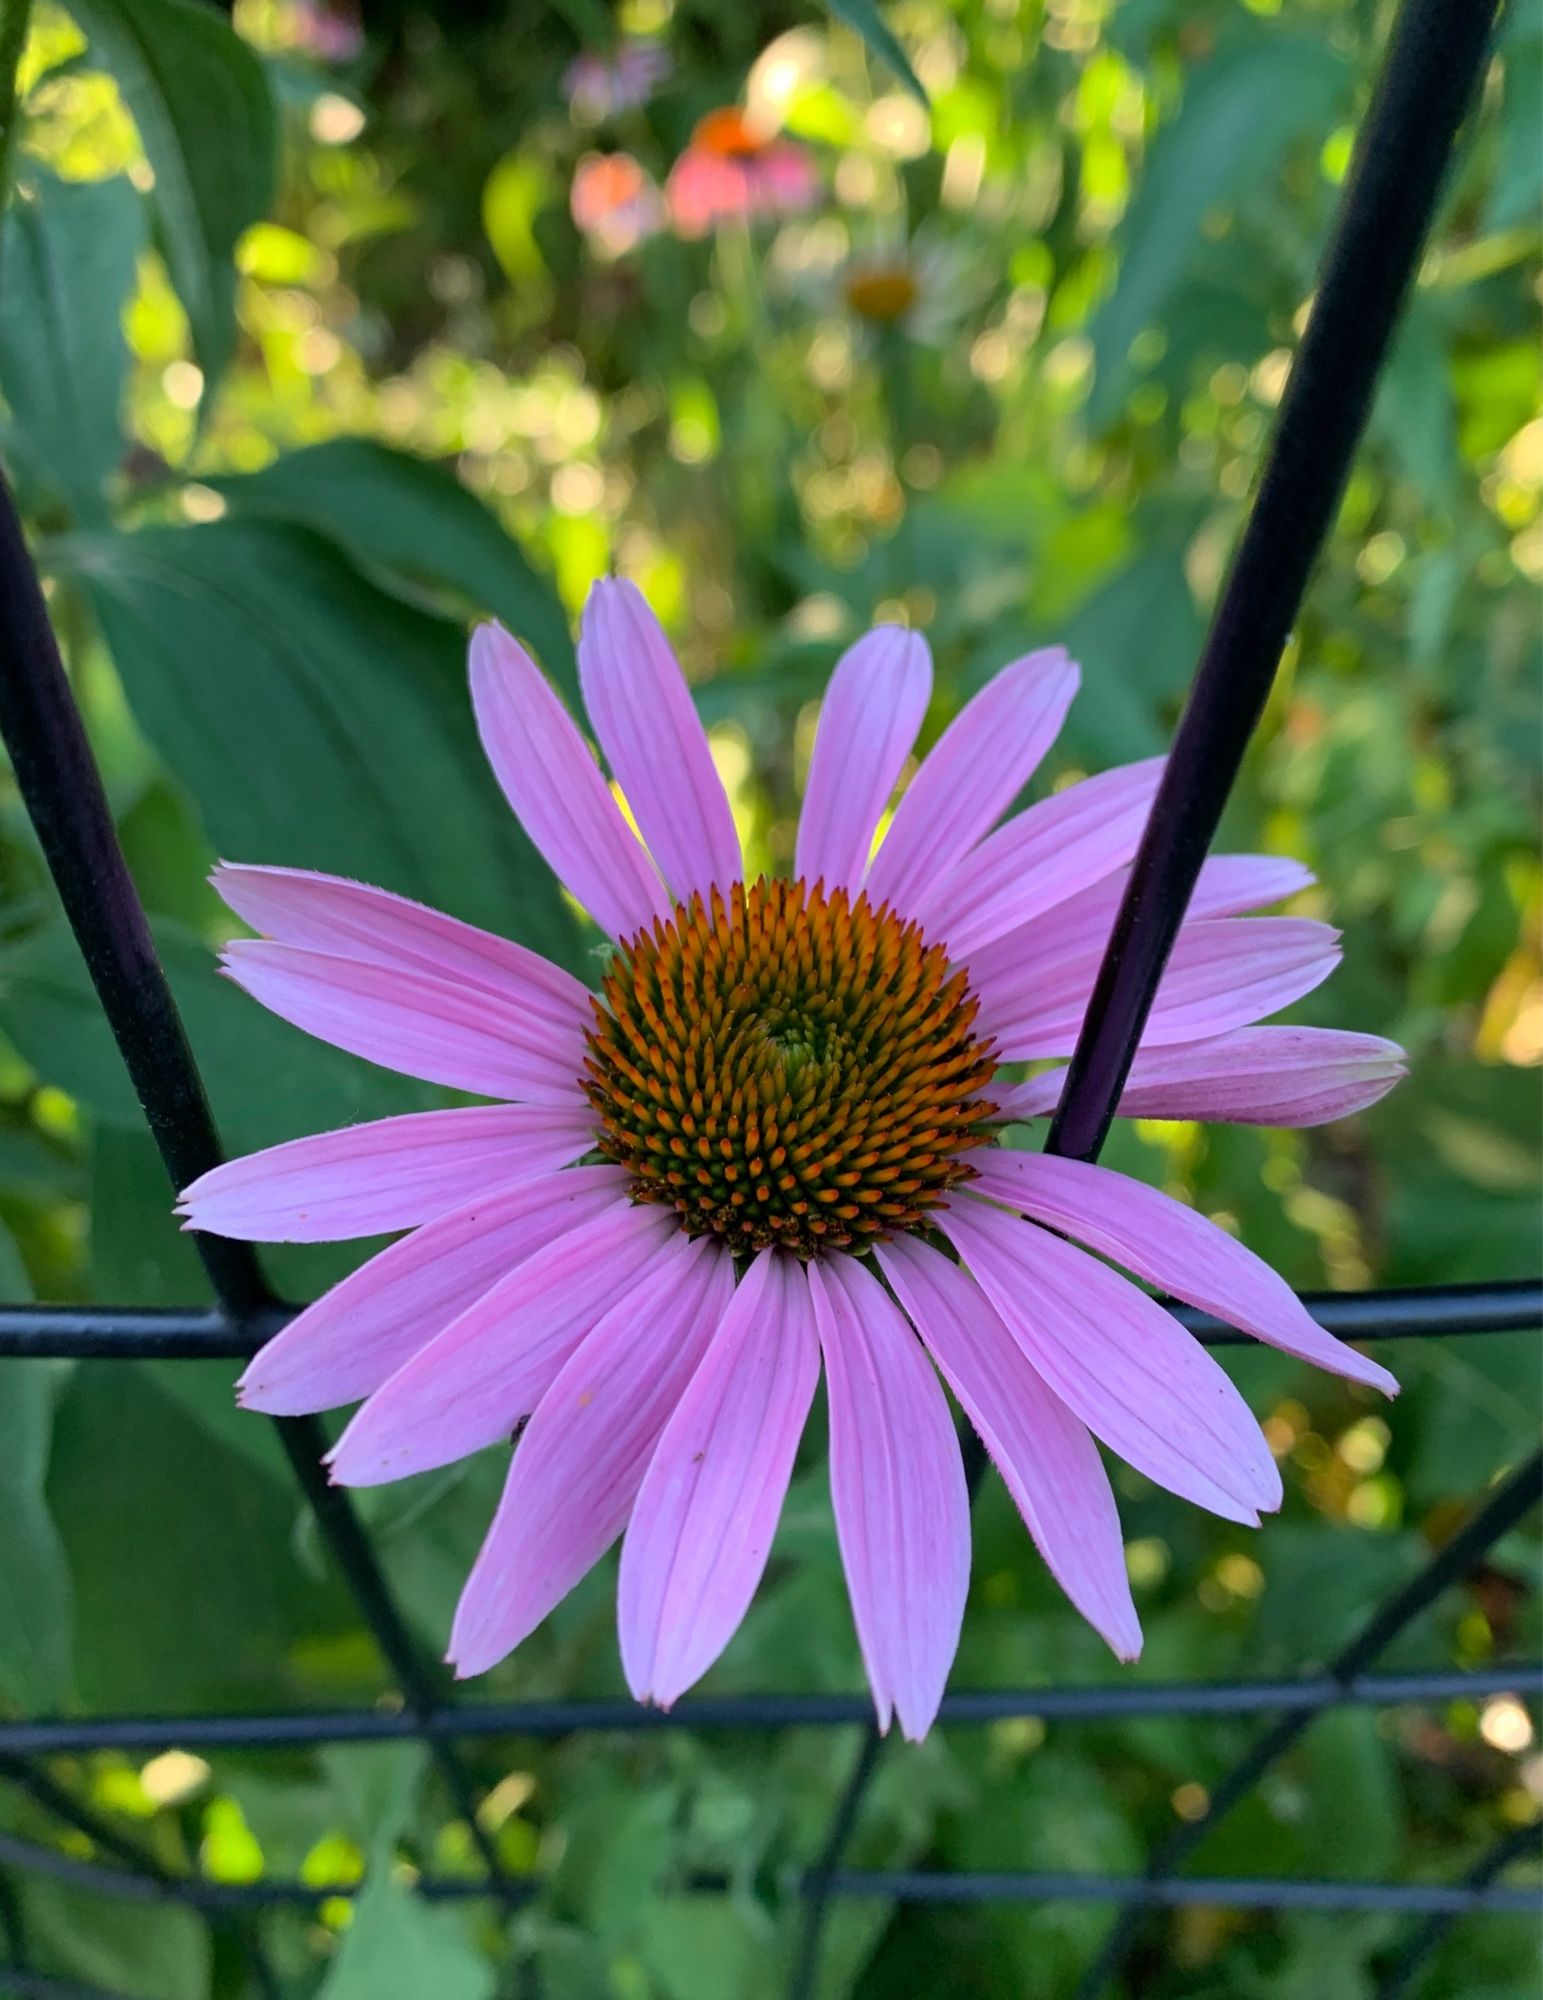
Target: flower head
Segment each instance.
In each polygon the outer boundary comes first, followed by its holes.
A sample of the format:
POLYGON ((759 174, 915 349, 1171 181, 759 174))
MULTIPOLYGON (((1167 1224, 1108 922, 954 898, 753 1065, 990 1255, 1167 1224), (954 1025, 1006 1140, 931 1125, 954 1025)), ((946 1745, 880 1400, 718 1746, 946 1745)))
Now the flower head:
POLYGON ((763 216, 781 217, 805 211, 818 199, 819 181, 813 158, 805 146, 763 130, 737 109, 726 107, 708 113, 696 126, 691 143, 675 162, 666 185, 666 199, 675 229, 685 237, 702 236, 722 221, 746 221, 763 216))
POLYGON ((892 328, 920 345, 942 346, 983 295, 981 276, 961 242, 925 228, 910 236, 880 235, 853 251, 839 275, 840 302, 866 332, 878 334, 892 328))
POLYGON ((640 37, 622 40, 611 54, 583 52, 569 64, 563 75, 563 89, 573 114, 595 125, 625 110, 645 104, 672 72, 668 51, 657 41, 640 37))
MULTIPOLYGON (((1004 1143, 1057 1103, 1062 1070, 1015 1082, 1011 1066, 1070 1053, 1159 771, 1156 761, 1103 773, 1002 820, 1058 732, 1079 678, 1057 648, 1015 661, 956 715, 913 778, 876 853, 872 842, 930 705, 931 659, 919 635, 880 626, 837 665, 816 736, 791 880, 747 879, 728 802, 669 642, 633 586, 598 583, 580 632, 580 674, 589 720, 642 837, 634 833, 576 726, 530 657, 496 625, 473 636, 472 693, 483 744, 512 807, 557 876, 616 944, 597 993, 526 949, 376 888, 285 868, 221 866, 216 884, 258 936, 227 947, 226 970, 268 1008, 326 1041, 404 1073, 495 1100, 302 1138, 212 1171, 182 1195, 189 1226, 252 1240, 309 1241, 407 1231, 300 1315, 250 1363, 240 1391, 248 1407, 289 1414, 363 1401, 330 1458, 336 1479, 366 1486, 436 1467, 519 1434, 502 1500, 456 1612, 449 1653, 461 1674, 482 1672, 514 1648, 623 1532, 618 1609, 623 1667, 637 1697, 671 1704, 727 1646, 761 1578, 819 1377, 826 1380, 835 1521, 861 1650, 881 1721, 920 1737, 935 1715, 959 1635, 970 1559, 967 1490, 943 1383, 978 1430, 1057 1581, 1123 1659, 1141 1646, 1100 1439, 1156 1482, 1235 1522, 1278 1506, 1281 1480, 1258 1426, 1221 1367, 1125 1271, 1302 1358, 1392 1393, 1386 1371, 1320 1329, 1270 1268, 1197 1212, 1119 1173, 1004 1143)), ((1121 1101, 1127 1115, 1309 1124, 1370 1104, 1398 1078, 1399 1050, 1371 1036, 1255 1025, 1329 975, 1337 935, 1314 920, 1244 915, 1303 886, 1304 870, 1271 856, 1221 856, 1203 869, 1121 1101)))
POLYGON ((656 184, 630 153, 589 154, 577 165, 570 195, 571 212, 576 226, 609 257, 619 257, 659 230, 663 222, 663 202, 656 184))

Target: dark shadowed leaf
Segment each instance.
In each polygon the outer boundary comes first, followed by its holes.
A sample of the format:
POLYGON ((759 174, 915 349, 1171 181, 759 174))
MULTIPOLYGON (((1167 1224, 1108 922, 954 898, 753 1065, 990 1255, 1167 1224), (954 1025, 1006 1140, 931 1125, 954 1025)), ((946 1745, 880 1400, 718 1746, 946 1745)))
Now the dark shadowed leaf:
MULTIPOLYGON (((59 1370, 54 1363, 8 1359, 0 1368, 0 1587, 0 1691, 25 1709, 58 1709, 70 1695, 73 1642, 72 1590, 66 1556, 44 1496, 59 1370)), ((27 1276, 12 1238, 0 1231, 0 1297, 13 1304, 31 1297, 27 1276)))
POLYGON ((91 523, 104 515, 103 484, 123 455, 121 407, 127 356, 120 315, 131 286, 143 233, 143 204, 126 178, 71 184, 32 169, 5 218, 0 246, 0 387, 10 408, 10 442, 29 489, 46 502, 64 503, 76 518, 91 523))

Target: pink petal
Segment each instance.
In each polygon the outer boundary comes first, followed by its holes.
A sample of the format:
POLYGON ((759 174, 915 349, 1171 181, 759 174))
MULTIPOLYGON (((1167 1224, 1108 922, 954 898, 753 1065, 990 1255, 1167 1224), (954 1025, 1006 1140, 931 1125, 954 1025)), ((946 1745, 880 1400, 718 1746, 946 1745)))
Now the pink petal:
POLYGON ((484 624, 473 633, 470 655, 471 692, 482 744, 503 791, 525 830, 556 875, 603 931, 624 939, 671 912, 671 903, 644 849, 627 824, 590 752, 561 702, 532 659, 500 625, 484 624))
POLYGON ((931 694, 932 670, 929 648, 920 635, 895 626, 878 626, 853 645, 837 663, 823 702, 798 829, 794 874, 811 887, 822 879, 828 892, 841 887, 855 895, 863 884, 875 831, 921 726, 931 694))
POLYGON ((901 1237, 879 1246, 876 1255, 890 1284, 997 1465, 1049 1569, 1075 1605, 1124 1661, 1139 1657, 1142 1637, 1128 1582, 1119 1517, 1108 1476, 1089 1431, 1046 1386, 969 1274, 917 1238, 901 1237))
MULTIPOLYGON (((1338 933, 1313 919, 1267 918, 1220 918, 1186 923, 1181 930, 1141 1039, 1143 1049, 1194 1041, 1252 1024, 1296 1000, 1328 978, 1339 960, 1338 933)), ((1102 958, 1102 947, 1039 960, 1025 948, 1015 964, 1011 958, 1017 936, 990 946, 970 966, 971 983, 982 1002, 980 1030, 995 1037, 1002 1062, 1071 1054, 1102 958)))
POLYGON ((919 1742, 936 1716, 958 1642, 968 1584, 970 1550, 969 1505, 958 1444, 942 1389, 909 1325, 877 1280, 858 1262, 837 1252, 809 1266, 810 1290, 826 1368, 830 1429, 830 1472, 838 1536, 860 1645, 882 1731, 896 1713, 906 1738, 919 1742))
POLYGON ((1156 1483, 1228 1519, 1257 1524, 1258 1512, 1273 1510, 1281 1502, 1280 1474, 1242 1397, 1214 1359, 1160 1306, 1107 1266, 1033 1224, 966 1195, 941 1214, 940 1223, 1034 1367, 1050 1387, 1103 1441, 1156 1483))
POLYGON ((1396 1379, 1385 1369, 1317 1326, 1279 1274, 1203 1215, 1146 1184, 1109 1169, 1076 1160, 992 1149, 977 1156, 977 1190, 1079 1241, 1166 1292, 1315 1365, 1396 1394, 1396 1379))
POLYGON ((707 902, 714 886, 726 893, 743 875, 740 845, 727 798, 683 674, 663 630, 641 593, 629 580, 599 579, 592 588, 581 626, 578 663, 584 701, 600 745, 626 797, 649 850, 677 902, 687 902, 695 891, 707 902))
POLYGON ((220 1166, 185 1188, 178 1203, 187 1227, 235 1238, 268 1242, 321 1242, 388 1232, 417 1226, 473 1200, 480 1192, 551 1174, 577 1160, 594 1146, 594 1117, 586 1108, 497 1105, 409 1114, 295 1140, 220 1166))
POLYGON ((946 942, 958 960, 1079 894, 1131 859, 1142 834, 1165 762, 1156 758, 1109 771, 1074 784, 1016 815, 964 857, 911 911, 931 938, 946 942))
POLYGON ((517 1646, 600 1558, 623 1528, 657 1440, 707 1347, 735 1291, 733 1258, 714 1241, 676 1236, 642 1282, 610 1309, 564 1365, 537 1406, 518 1444, 500 1504, 457 1607, 448 1654, 461 1677, 485 1671, 517 1646))
POLYGON ((638 1494, 622 1551, 617 1615, 624 1669, 634 1696, 667 1708, 712 1665, 737 1630, 764 1571, 819 1372, 819 1351, 805 1269, 785 1252, 762 1251, 748 1268, 703 1360, 659 1440, 638 1494))
POLYGON ((1021 658, 993 678, 960 712, 926 758, 901 801, 869 873, 866 892, 875 904, 883 901, 907 914, 992 826, 1012 802, 1056 738, 1079 681, 1079 670, 1060 647, 1021 658))
POLYGON ((252 1359, 238 1388, 245 1406, 274 1414, 307 1414, 355 1401, 376 1391, 399 1367, 492 1286, 543 1247, 613 1208, 629 1183, 624 1169, 608 1165, 576 1168, 482 1196, 379 1253, 303 1311, 252 1359))
POLYGON ((542 1249, 489 1289, 399 1368, 361 1407, 328 1457, 336 1482, 351 1486, 380 1484, 453 1462, 508 1436, 534 1408, 581 1340, 618 1301, 644 1282, 656 1259, 686 1241, 671 1210, 624 1200, 542 1249))
POLYGON ((266 940, 235 940, 227 946, 220 962, 235 983, 274 1013, 317 1038, 381 1066, 423 1080, 488 1096, 575 1108, 584 1103, 579 1084, 585 1053, 583 1024, 573 1018, 555 1023, 537 1000, 498 995, 451 978, 396 969, 266 940))
MULTIPOLYGON (((1269 1026, 1239 1029, 1209 1040, 1138 1052, 1117 1110, 1122 1117, 1244 1123, 1278 1127, 1303 1127, 1326 1123, 1367 1108, 1387 1093, 1405 1074, 1404 1052, 1393 1042, 1371 1035, 1305 1027, 1269 1026)), ((1059 1067, 1005 1093, 998 1101, 1004 1117, 1027 1120, 1054 1112, 1068 1071, 1059 1067)))
POLYGON ((571 1022, 588 1027, 591 997, 579 981, 535 952, 391 892, 328 875, 288 868, 220 863, 210 880, 227 905, 256 931, 278 943, 302 947, 387 968, 425 973, 475 987, 535 1009, 557 1029, 571 1022))
MULTIPOLYGON (((1070 961, 1087 958, 1097 962, 1106 946, 1131 872, 1124 866, 1020 927, 970 954, 972 975, 989 984, 1001 968, 1008 968, 1019 985, 1038 978, 1052 978, 1070 961)), ((1233 915, 1282 899, 1311 885, 1314 878, 1303 865, 1289 858, 1246 855, 1218 855, 1203 863, 1185 918, 1185 925, 1233 915)), ((950 931, 951 947, 962 954, 950 931)))

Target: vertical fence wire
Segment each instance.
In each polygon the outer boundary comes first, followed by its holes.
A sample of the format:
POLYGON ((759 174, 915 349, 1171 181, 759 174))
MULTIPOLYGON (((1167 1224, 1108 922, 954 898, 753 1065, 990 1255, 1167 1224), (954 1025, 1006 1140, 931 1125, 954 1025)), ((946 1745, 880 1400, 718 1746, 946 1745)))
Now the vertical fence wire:
MULTIPOLYGON (((1344 487, 1396 320, 1428 232, 1457 129, 1473 95, 1499 0, 1404 0, 1377 89, 1363 125, 1314 302, 1287 383, 1247 525, 1229 571, 1099 972, 1046 1145, 1046 1151, 1094 1160, 1104 1142, 1173 942, 1253 731, 1263 711, 1294 619, 1344 487)), ((870 1726, 809 1883, 804 1926, 790 1988, 791 2000, 811 2000, 834 1875, 879 1761, 881 1738, 870 1726)), ((973 1497, 985 1467, 985 1451, 971 1438, 966 1468, 973 1497)))

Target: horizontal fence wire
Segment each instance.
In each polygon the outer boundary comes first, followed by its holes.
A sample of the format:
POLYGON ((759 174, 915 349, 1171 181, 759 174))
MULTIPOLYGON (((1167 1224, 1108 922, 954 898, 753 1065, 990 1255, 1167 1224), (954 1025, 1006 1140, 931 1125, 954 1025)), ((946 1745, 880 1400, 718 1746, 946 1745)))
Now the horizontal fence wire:
MULTIPOLYGON (((91 1859, 0 1833, 0 1992, 56 2000, 119 2000, 117 1995, 33 1969, 7 1866, 146 1902, 184 1904, 239 1927, 258 2000, 279 1993, 254 1923, 261 1910, 356 1893, 357 1883, 221 1882, 168 1869, 33 1761, 42 1757, 183 1747, 254 1749, 349 1741, 422 1740, 481 1856, 481 1875, 421 1878, 419 1892, 437 1901, 491 1896, 513 1910, 542 1886, 507 1873, 479 1819, 461 1745, 474 1740, 611 1731, 860 1726, 863 1743, 818 1858, 790 1884, 806 1905, 791 1991, 812 1992, 826 1912, 835 1895, 897 1903, 1073 1900, 1115 1903, 1122 1913, 1078 1992, 1092 2000, 1117 1970, 1145 1910, 1193 1903, 1252 1909, 1382 1910, 1425 1917, 1404 1941, 1380 1990, 1383 2000, 1405 1995, 1451 1923, 1467 1913, 1536 1908, 1536 1891, 1502 1884, 1501 1873, 1536 1850, 1536 1829, 1509 1832, 1455 1884, 1181 1877, 1185 1858, 1325 1709, 1536 1693, 1539 1666, 1373 1672, 1388 1647, 1538 1501, 1543 1456, 1511 1471, 1463 1527, 1324 1670, 1293 1680, 960 1692, 944 1701, 944 1721, 963 1726, 1028 1715, 1070 1724, 1156 1715, 1274 1715, 1274 1722, 1211 1791, 1205 1812, 1158 1846, 1142 1876, 850 1869, 841 1864, 881 1750, 865 1694, 698 1697, 667 1714, 611 1700, 457 1704, 411 1640, 351 1504, 321 1472, 322 1429, 312 1419, 276 1423, 297 1479, 401 1693, 377 1709, 273 1716, 36 1718, 0 1723, 0 1776, 90 1844, 91 1859)), ((1490 0, 1406 0, 1345 193, 1341 214, 1245 529, 1106 953, 1049 1148, 1094 1158, 1108 1127, 1154 991, 1345 479, 1395 317, 1434 207, 1445 161, 1480 65, 1495 9, 1490 0)), ((174 1183, 184 1185, 222 1157, 202 1085, 128 873, 67 683, 9 491, 0 481, 0 723, 20 788, 106 1014, 174 1183)), ((269 1294, 250 1246, 197 1237, 217 1306, 165 1311, 53 1306, 0 1308, 0 1357, 244 1359, 293 1312, 269 1294)), ((1543 1314, 1543 1288, 1534 1282, 1308 1298, 1314 1316, 1345 1339, 1416 1338, 1535 1328, 1543 1314)), ((1173 1309, 1209 1345, 1243 1338, 1205 1314, 1173 1309)), ((985 1464, 977 1449, 970 1462, 972 1491, 985 1464)))
MULTIPOLYGON (((285 1325, 299 1308, 275 1304, 235 1317, 220 1309, 57 1305, 0 1306, 0 1356, 128 1360, 245 1360, 285 1325)), ((1534 1330, 1543 1322, 1543 1281, 1521 1280, 1361 1292, 1306 1292, 1300 1295, 1304 1306, 1323 1328, 1343 1339, 1413 1339, 1534 1330)), ((1255 1345, 1254 1337, 1198 1309, 1165 1299, 1166 1310, 1208 1346, 1255 1345)))
MULTIPOLYGON (((410 1740, 429 1732, 465 1741, 511 1738, 552 1739, 579 1733, 645 1734, 841 1727, 865 1723, 872 1711, 868 1693, 770 1693, 689 1698, 664 1711, 622 1698, 465 1703, 432 1712, 426 1724, 415 1715, 372 1708, 247 1715, 112 1716, 0 1721, 0 1758, 185 1750, 234 1750, 410 1740)), ((1032 1717, 1043 1722, 1120 1722, 1157 1717, 1243 1716, 1276 1710, 1316 1714, 1332 1706, 1374 1707, 1480 1699, 1508 1693, 1531 1697, 1543 1682, 1543 1660, 1473 1670, 1452 1668, 1394 1673, 1143 1685, 1121 1682, 1083 1687, 1049 1686, 948 1693, 938 1716, 943 1725, 974 1726, 1032 1717)))

